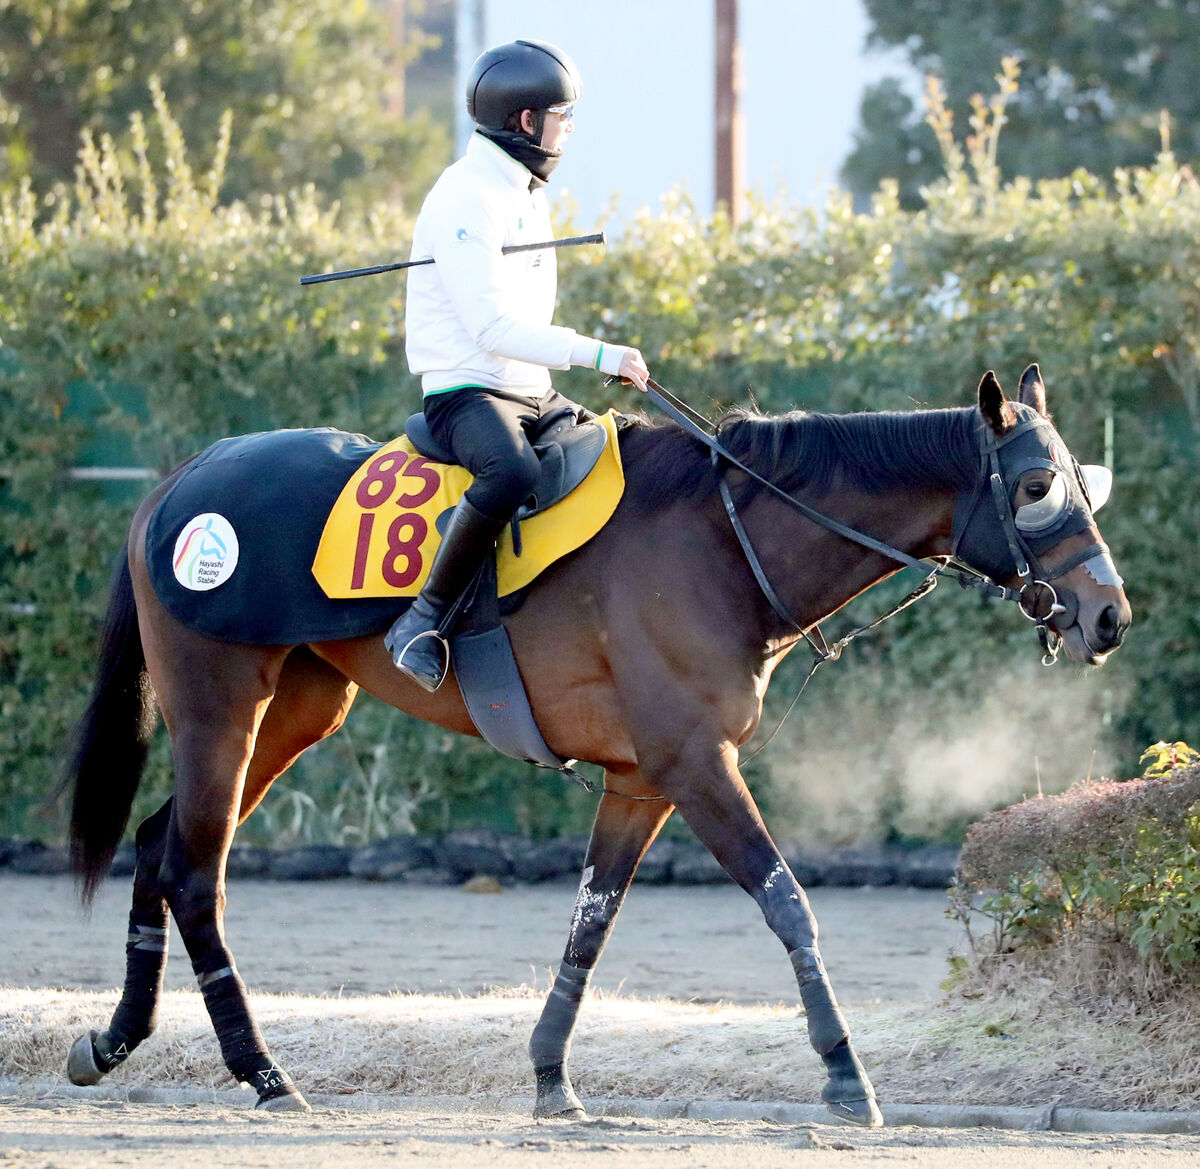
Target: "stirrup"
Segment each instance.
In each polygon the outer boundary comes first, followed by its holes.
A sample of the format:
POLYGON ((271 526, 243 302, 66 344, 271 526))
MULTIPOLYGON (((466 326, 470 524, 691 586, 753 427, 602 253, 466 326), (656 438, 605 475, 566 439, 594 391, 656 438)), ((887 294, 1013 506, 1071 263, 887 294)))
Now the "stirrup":
POLYGON ((450 653, 447 639, 436 629, 420 632, 397 651, 393 650, 393 664, 399 671, 429 692, 435 692, 445 679, 449 667, 450 653), (441 651, 441 663, 436 676, 431 672, 422 672, 415 668, 405 664, 404 657, 418 642, 432 637, 441 651))

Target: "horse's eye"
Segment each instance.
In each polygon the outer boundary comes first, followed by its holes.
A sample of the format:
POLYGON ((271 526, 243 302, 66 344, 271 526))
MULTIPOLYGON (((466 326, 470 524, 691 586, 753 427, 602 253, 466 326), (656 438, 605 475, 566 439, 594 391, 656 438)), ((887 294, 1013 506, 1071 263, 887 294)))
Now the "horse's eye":
POLYGON ((1048 491, 1049 485, 1039 480, 1035 480, 1026 485, 1025 490, 1028 497, 1032 500, 1039 500, 1045 497, 1048 491))

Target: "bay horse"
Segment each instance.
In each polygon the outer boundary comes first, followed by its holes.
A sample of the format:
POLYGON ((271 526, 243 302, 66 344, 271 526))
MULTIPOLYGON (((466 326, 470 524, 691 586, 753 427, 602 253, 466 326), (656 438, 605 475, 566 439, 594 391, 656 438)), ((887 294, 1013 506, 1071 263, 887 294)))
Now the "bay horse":
MULTIPOLYGON (((1025 370, 1016 402, 1008 399, 989 370, 972 407, 896 414, 757 416, 738 411, 722 420, 717 438, 739 462, 722 468, 702 443, 673 422, 632 426, 620 438, 628 483, 617 513, 597 537, 538 577, 522 606, 506 621, 539 728, 555 753, 601 765, 606 772, 562 964, 530 1043, 538 1117, 585 1115, 568 1073, 568 1052, 581 1000, 642 856, 676 808, 733 879, 752 896, 793 962, 812 1044, 828 1071, 821 1097, 838 1117, 867 1126, 883 1123, 869 1078, 856 1055, 817 946, 817 925, 804 892, 775 846, 739 770, 738 750, 756 730, 773 670, 807 630, 898 568, 896 559, 820 526, 738 467, 747 467, 806 505, 913 556, 961 560, 1011 586, 1022 580, 1012 518, 1032 517, 1020 542, 1044 580, 1058 579, 1037 616, 1075 661, 1096 665, 1120 644, 1131 617, 1122 583, 1095 526, 1082 476, 1050 424, 1037 365, 1025 370), (986 460, 1019 433, 1040 446, 1017 464, 986 460), (722 480, 737 511, 723 506, 722 480)), ((291 1078, 273 1059, 251 1012, 223 927, 226 858, 236 829, 303 750, 339 729, 360 687, 415 717, 463 734, 476 734, 454 680, 429 694, 395 670, 381 634, 318 644, 267 646, 223 642, 192 632, 166 613, 147 579, 146 531, 150 516, 175 477, 158 486, 136 512, 109 605, 96 685, 70 766, 72 859, 86 903, 105 874, 126 825, 158 708, 169 732, 174 768, 174 795, 138 828, 125 988, 108 1028, 79 1037, 67 1059, 75 1083, 96 1083, 153 1032, 166 958, 169 912, 178 924, 230 1072, 258 1091, 258 1106, 273 1110, 309 1107, 291 1078)))

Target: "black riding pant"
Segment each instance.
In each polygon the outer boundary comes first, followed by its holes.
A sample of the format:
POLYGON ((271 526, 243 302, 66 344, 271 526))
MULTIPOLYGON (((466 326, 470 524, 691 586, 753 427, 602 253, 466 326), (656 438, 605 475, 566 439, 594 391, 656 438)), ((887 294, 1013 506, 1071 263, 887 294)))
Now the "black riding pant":
POLYGON ((535 489, 540 467, 526 430, 551 411, 575 404, 553 389, 541 398, 519 396, 480 387, 466 387, 425 396, 422 408, 433 438, 452 451, 457 461, 476 477, 466 494, 472 505, 487 517, 503 523, 510 519, 535 489))

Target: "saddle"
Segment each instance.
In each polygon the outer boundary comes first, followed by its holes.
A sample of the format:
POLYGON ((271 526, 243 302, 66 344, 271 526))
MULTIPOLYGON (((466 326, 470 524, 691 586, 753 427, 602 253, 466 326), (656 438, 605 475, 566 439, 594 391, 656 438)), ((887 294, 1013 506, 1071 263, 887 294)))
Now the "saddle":
MULTIPOLYGON (((608 439, 607 433, 591 413, 581 408, 566 406, 550 412, 529 429, 528 436, 539 461, 540 473, 535 488, 513 517, 513 537, 515 553, 520 556, 519 523, 547 509, 567 496, 584 481, 595 466, 604 450, 608 439)), ((421 454, 441 464, 459 465, 451 451, 437 442, 430 432, 423 412, 410 415, 405 424, 405 434, 421 454)))

